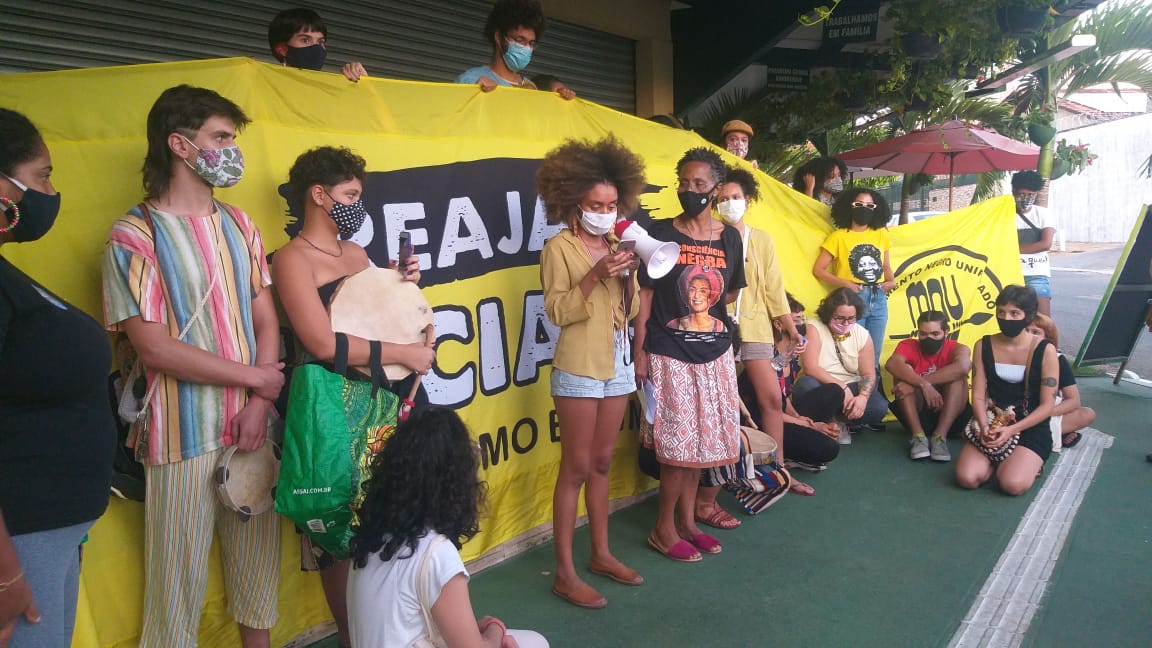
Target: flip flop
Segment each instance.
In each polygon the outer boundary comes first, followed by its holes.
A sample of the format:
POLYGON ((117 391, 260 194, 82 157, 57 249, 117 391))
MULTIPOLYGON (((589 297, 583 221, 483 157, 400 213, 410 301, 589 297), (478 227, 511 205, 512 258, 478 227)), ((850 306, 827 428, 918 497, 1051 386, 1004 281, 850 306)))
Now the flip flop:
POLYGON ((715 555, 721 553, 722 549, 721 543, 714 537, 705 533, 699 533, 685 539, 703 553, 715 555))
POLYGON ((1082 434, 1079 432, 1070 432, 1062 436, 1062 447, 1067 448, 1073 447, 1079 443, 1082 438, 1082 434))
POLYGON ((723 530, 729 530, 737 528, 741 525, 741 521, 733 516, 718 505, 717 504, 712 513, 705 517, 703 517, 698 514, 695 515, 695 522, 723 530))
POLYGON ((553 594, 569 603, 579 607, 591 609, 599 609, 605 607, 607 603, 606 598, 601 595, 589 585, 585 584, 580 588, 573 592, 564 592, 554 587, 551 589, 553 594))
POLYGON ((589 571, 594 574, 607 577, 620 584, 632 586, 637 586, 643 584, 644 578, 640 575, 636 571, 621 564, 615 569, 601 569, 589 564, 589 571))
POLYGON ((813 496, 816 494, 813 487, 805 483, 797 481, 794 481, 789 488, 789 492, 796 495, 805 496, 813 496))
POLYGON ((670 559, 681 562, 698 562, 702 560, 702 556, 693 548, 691 544, 684 540, 677 541, 673 546, 666 550, 662 548, 658 545, 653 537, 649 536, 648 543, 650 547, 670 559))

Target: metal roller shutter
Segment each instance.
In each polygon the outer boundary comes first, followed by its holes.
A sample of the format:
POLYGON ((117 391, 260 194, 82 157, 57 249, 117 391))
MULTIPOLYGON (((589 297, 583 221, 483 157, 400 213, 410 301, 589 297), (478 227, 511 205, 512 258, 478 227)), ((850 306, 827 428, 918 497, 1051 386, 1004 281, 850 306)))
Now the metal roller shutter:
MULTIPOLYGON (((50 70, 250 55, 262 61, 273 61, 266 42, 267 23, 279 10, 299 4, 261 2, 253 0, 200 0, 195 3, 155 0, 7 0, 0 14, 0 73, 50 70)), ((331 40, 328 69, 351 60, 360 60, 372 76, 427 81, 451 81, 464 69, 486 62, 490 52, 480 33, 492 3, 481 0, 392 0, 358 1, 317 0, 304 3, 324 16, 331 40)), ((551 20, 541 46, 528 70, 528 74, 550 73, 562 79, 582 97, 633 114, 635 110, 635 47, 631 39, 551 20)))

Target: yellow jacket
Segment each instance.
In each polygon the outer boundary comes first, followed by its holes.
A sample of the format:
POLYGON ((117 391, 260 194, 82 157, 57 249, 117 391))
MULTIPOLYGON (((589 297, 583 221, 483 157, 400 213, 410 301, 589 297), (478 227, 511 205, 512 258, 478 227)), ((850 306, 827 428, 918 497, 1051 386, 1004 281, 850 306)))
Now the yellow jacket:
POLYGON ((638 288, 635 271, 626 280, 632 283, 632 297, 629 312, 625 315, 623 300, 624 281, 616 277, 599 281, 586 300, 578 285, 594 265, 584 245, 573 232, 565 228, 547 241, 541 253, 541 277, 546 313, 551 322, 561 329, 553 360, 553 366, 572 374, 599 380, 610 380, 615 374, 614 347, 616 330, 622 330, 638 311, 638 288))
POLYGON ((740 337, 743 342, 773 343, 772 318, 790 314, 780 265, 777 260, 773 241, 766 232, 745 225, 746 246, 745 261, 745 276, 747 284, 741 291, 738 300, 728 305, 729 313, 736 316, 739 304, 740 337))

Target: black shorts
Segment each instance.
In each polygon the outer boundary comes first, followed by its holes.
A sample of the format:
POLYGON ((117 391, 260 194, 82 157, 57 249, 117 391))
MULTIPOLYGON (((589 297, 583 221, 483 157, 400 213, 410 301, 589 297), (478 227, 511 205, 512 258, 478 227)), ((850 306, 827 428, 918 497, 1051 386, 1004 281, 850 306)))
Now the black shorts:
POLYGON ((1045 462, 1050 455, 1052 450, 1052 435, 1049 422, 1049 419, 1045 419, 1040 423, 1022 432, 1018 443, 1018 447, 1025 447, 1035 453, 1045 462))

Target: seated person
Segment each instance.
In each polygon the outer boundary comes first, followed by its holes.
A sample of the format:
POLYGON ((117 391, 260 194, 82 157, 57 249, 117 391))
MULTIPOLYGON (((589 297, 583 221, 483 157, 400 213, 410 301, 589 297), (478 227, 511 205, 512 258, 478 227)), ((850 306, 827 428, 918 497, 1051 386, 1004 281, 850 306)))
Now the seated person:
POLYGON ((1064 447, 1071 447, 1077 444, 1082 436, 1079 430, 1090 425, 1095 421, 1096 413, 1092 408, 1082 406, 1078 389, 1072 368, 1065 356, 1059 350, 1059 336, 1057 327, 1050 317, 1038 313, 1033 323, 1026 328, 1025 332, 1045 339, 1057 348, 1059 369, 1058 390, 1055 401, 1055 406, 1050 419, 1050 424, 1054 437, 1053 449, 1058 452, 1064 447))
POLYGON ((1021 334, 1037 315, 1038 299, 1033 288, 1018 285, 1007 285, 995 300, 999 333, 983 337, 973 347, 972 390, 973 424, 965 429, 966 440, 956 465, 956 481, 961 488, 976 489, 995 475, 1001 492, 1015 496, 1027 492, 1041 472, 1052 448, 1052 436, 1049 422, 1057 390, 1059 369, 1055 348, 1045 340, 1021 334))
POLYGON ((942 311, 930 310, 921 314, 917 321, 917 339, 907 339, 900 342, 884 367, 894 379, 891 410, 904 427, 912 433, 910 459, 917 460, 930 457, 935 461, 951 461, 947 440, 950 430, 956 436, 961 435, 971 416, 968 394, 967 377, 971 367, 971 353, 968 347, 948 337, 947 317, 942 311), (930 441, 925 435, 929 428, 933 433, 930 441))
MULTIPOLYGON (((491 57, 488 64, 471 68, 460 74, 456 79, 456 83, 477 84, 483 92, 489 92, 499 86, 506 86, 536 89, 536 85, 521 73, 530 63, 538 38, 542 37, 545 27, 545 18, 539 0, 498 0, 489 14, 483 31, 485 39, 491 47, 491 57)), ((568 96, 559 92, 566 99, 574 98, 575 94, 568 96)))
POLYGON ((879 391, 877 381, 875 353, 871 337, 866 329, 855 322, 864 315, 864 303, 854 290, 842 287, 831 291, 817 308, 817 317, 807 320, 807 346, 801 356, 803 373, 796 382, 793 398, 799 398, 823 384, 835 384, 842 392, 842 405, 839 419, 848 425, 840 429, 839 442, 843 445, 852 443, 849 432, 854 433, 867 429, 882 430, 888 403, 879 391))
MULTIPOLYGON (((273 18, 268 27, 268 41, 273 54, 282 65, 317 71, 322 70, 326 57, 326 46, 327 28, 323 20, 317 12, 306 8, 297 8, 282 11, 273 18)), ((349 80, 355 82, 368 74, 360 62, 350 62, 343 66, 341 72, 349 80)))
POLYGON ((543 74, 534 75, 531 80, 538 90, 549 92, 555 92, 565 99, 570 99, 575 98, 576 94, 573 90, 569 89, 562 81, 553 75, 543 74))
MULTIPOLYGON (((793 356, 779 373, 783 413, 784 456, 781 458, 786 468, 818 472, 825 470, 828 463, 837 457, 840 449, 838 444, 839 428, 836 419, 843 407, 843 393, 837 384, 823 384, 796 398, 792 398, 796 376, 801 372, 799 356, 793 356)), ((740 393, 755 423, 763 429, 762 418, 753 385, 746 372, 740 376, 740 393)), ((807 335, 807 329, 804 318, 805 307, 789 293, 787 297, 793 320, 799 335, 807 335)), ((814 495, 812 487, 793 478, 791 493, 803 495, 814 495)), ((780 322, 773 322, 774 333, 778 341, 783 339, 780 322)), ((803 348, 797 347, 802 354, 803 348)))
POLYGON ((548 642, 536 632, 506 629, 502 622, 489 616, 475 619, 468 589, 469 576, 457 549, 477 533, 485 486, 478 476, 479 454, 466 426, 454 412, 445 408, 417 407, 407 422, 401 423, 372 463, 351 545, 353 568, 348 580, 347 598, 353 647, 411 646, 423 638, 438 646, 483 646, 491 648, 547 648, 548 642))

